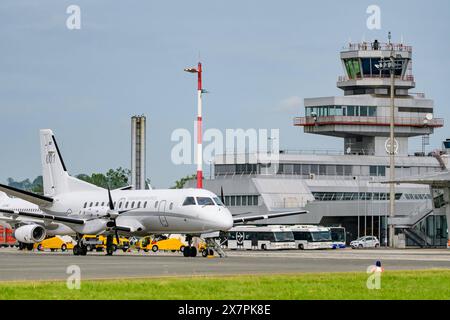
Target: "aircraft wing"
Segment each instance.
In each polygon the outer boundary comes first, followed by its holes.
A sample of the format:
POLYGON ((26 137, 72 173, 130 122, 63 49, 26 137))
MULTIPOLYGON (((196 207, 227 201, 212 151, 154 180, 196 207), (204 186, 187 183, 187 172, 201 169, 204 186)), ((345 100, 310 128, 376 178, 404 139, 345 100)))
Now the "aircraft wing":
POLYGON ((63 223, 72 224, 77 224, 81 225, 85 223, 85 220, 74 218, 61 216, 57 216, 45 214, 37 213, 25 212, 9 210, 4 209, 0 209, 0 213, 6 214, 5 218, 14 219, 10 217, 7 216, 20 216, 38 219, 49 220, 63 223))
POLYGON ((304 210, 299 210, 295 211, 290 211, 273 213, 256 215, 248 216, 235 216, 233 217, 233 221, 235 225, 238 224, 245 223, 258 220, 276 218, 295 215, 304 214, 308 213, 308 211, 304 210))
POLYGON ((37 205, 41 207, 41 206, 45 207, 50 205, 54 202, 52 198, 40 195, 30 192, 19 189, 13 187, 0 184, 0 191, 2 191, 8 195, 13 197, 20 198, 24 200, 37 205))

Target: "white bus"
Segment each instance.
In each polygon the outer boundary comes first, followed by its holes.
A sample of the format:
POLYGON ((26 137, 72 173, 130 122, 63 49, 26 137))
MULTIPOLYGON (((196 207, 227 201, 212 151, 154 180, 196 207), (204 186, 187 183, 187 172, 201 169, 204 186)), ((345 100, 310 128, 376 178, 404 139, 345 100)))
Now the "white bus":
POLYGON ((332 243, 332 247, 333 249, 344 248, 346 247, 346 231, 344 227, 330 227, 332 243))
POLYGON ((238 226, 229 230, 226 234, 226 236, 221 239, 221 242, 224 247, 229 249, 258 250, 258 249, 267 250, 296 249, 295 245, 294 236, 289 227, 281 226, 238 226))
POLYGON ((301 250, 322 249, 331 249, 332 245, 331 232, 329 228, 319 226, 305 225, 297 225, 289 227, 293 233, 295 241, 296 248, 301 250))

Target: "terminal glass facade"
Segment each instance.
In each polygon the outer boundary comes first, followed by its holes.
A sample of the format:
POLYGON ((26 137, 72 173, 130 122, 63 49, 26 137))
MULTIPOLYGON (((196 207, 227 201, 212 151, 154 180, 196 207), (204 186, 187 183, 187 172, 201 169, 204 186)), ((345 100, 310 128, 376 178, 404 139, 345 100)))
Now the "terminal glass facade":
POLYGON ((314 114, 319 117, 322 116, 356 116, 373 117, 377 117, 377 106, 340 106, 334 105, 336 106, 329 106, 307 107, 305 108, 306 116, 311 116, 314 114))

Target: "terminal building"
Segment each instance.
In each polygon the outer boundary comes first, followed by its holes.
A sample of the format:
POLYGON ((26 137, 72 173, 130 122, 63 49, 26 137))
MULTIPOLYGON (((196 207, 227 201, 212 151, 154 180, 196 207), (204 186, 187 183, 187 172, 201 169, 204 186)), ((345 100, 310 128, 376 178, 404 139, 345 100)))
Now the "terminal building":
MULTIPOLYGON (((442 150, 438 153, 429 154, 423 149, 410 155, 408 146, 409 138, 421 136, 426 140, 437 128, 443 127, 444 120, 434 117, 434 102, 423 94, 411 93, 411 89, 415 88, 415 80, 412 74, 412 47, 401 44, 381 43, 376 41, 372 43, 349 44, 340 54, 345 75, 338 78, 337 87, 343 91, 343 95, 308 98, 304 100, 304 116, 294 118, 293 125, 302 127, 305 133, 323 135, 342 138, 341 151, 299 151, 279 150, 279 161, 273 162, 257 153, 217 155, 214 161, 214 178, 204 181, 204 188, 219 194, 223 191, 226 204, 234 214, 247 214, 307 209, 309 214, 266 220, 263 224, 313 224, 327 226, 341 226, 346 228, 348 242, 366 234, 378 237, 382 245, 388 244, 388 225, 393 224, 396 229, 394 242, 398 245, 429 247, 447 246, 447 225, 441 191, 425 185, 409 184, 396 185, 395 219, 389 219, 389 184, 379 183, 389 179, 390 80, 390 72, 378 67, 383 59, 389 59, 393 53, 398 68, 395 72, 395 177, 400 178, 430 174, 441 170, 448 162, 449 141, 444 142, 442 150)), ((192 181, 187 187, 195 187, 192 181)))

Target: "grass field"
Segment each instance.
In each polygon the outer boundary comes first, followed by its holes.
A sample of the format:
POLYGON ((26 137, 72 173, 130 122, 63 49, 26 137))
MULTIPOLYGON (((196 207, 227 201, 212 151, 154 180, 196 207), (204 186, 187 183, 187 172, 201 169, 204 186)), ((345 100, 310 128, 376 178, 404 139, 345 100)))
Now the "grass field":
POLYGON ((450 270, 429 270, 425 271, 390 271, 382 274, 380 290, 370 290, 366 288, 367 273, 327 273, 283 275, 239 276, 219 277, 164 278, 121 280, 81 281, 81 290, 68 290, 65 282, 0 282, 0 299, 134 299, 276 299, 446 299, 450 299, 450 270))

